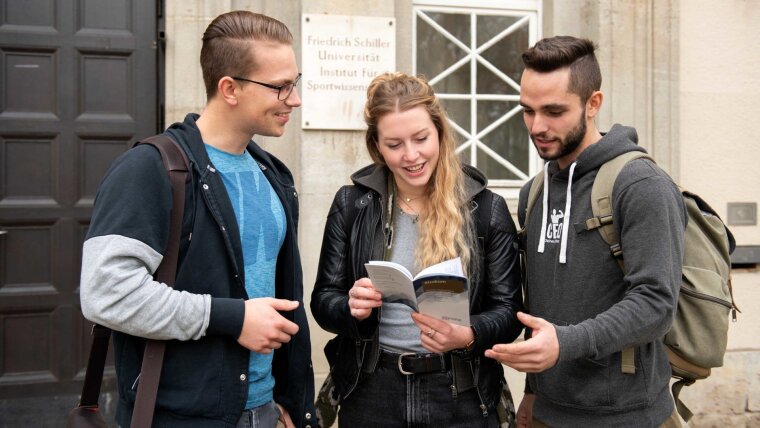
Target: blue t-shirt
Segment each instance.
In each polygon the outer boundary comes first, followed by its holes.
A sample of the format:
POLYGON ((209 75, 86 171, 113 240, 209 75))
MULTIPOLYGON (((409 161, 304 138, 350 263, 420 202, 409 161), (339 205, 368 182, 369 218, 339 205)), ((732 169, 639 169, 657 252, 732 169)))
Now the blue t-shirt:
MULTIPOLYGON (((238 223, 243 252, 245 279, 245 287, 249 298, 275 297, 275 274, 277 257, 283 242, 286 230, 286 221, 283 207, 276 193, 256 162, 247 151, 239 155, 227 153, 206 144, 206 150, 213 165, 220 175, 228 193, 238 223)), ((249 361, 248 396, 245 408, 251 409, 271 401, 273 397, 274 379, 272 375, 272 354, 262 354, 251 352, 249 361)))

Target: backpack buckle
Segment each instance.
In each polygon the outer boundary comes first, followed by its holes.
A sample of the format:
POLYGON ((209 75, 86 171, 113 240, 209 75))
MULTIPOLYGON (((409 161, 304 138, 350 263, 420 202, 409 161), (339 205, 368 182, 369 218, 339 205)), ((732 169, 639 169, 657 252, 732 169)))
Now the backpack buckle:
POLYGON ((610 246, 610 250, 612 254, 615 258, 619 258, 622 257, 622 248, 620 244, 616 243, 610 246))
POLYGON ((612 213, 593 217, 586 220, 585 223, 586 230, 593 230, 613 223, 612 213))
POLYGON ((593 217, 588 219, 585 221, 585 230, 592 230, 601 227, 601 222, 599 218, 597 217, 593 217))

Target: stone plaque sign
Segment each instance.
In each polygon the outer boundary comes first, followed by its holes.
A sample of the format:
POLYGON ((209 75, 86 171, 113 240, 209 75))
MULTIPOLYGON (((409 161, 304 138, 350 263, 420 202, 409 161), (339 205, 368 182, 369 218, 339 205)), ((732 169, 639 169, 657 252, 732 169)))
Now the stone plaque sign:
POLYGON ((302 128, 307 129, 361 130, 366 128, 363 119, 363 110, 366 99, 366 89, 373 78, 382 72, 395 71, 395 59, 396 51, 394 18, 315 14, 302 14, 302 87, 302 128))

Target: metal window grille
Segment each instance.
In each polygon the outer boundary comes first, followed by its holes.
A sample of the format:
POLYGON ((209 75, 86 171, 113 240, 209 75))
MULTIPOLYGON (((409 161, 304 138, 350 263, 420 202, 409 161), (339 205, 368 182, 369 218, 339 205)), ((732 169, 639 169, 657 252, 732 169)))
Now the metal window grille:
POLYGON ((490 185, 510 187, 518 186, 539 170, 541 163, 531 143, 523 122, 519 102, 519 80, 523 69, 520 54, 538 39, 540 6, 538 1, 495 2, 484 0, 468 2, 440 0, 436 2, 416 1, 413 7, 413 72, 426 76, 449 115, 449 121, 459 140, 457 152, 463 162, 478 167, 488 176, 490 185))

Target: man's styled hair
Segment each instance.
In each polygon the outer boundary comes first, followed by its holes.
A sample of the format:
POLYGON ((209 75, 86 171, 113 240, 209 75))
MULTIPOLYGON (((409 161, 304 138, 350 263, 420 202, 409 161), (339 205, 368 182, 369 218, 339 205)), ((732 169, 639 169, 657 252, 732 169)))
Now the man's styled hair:
POLYGON ((245 76, 256 68, 256 57, 250 53, 251 43, 258 41, 271 42, 292 45, 293 37, 288 28, 281 22, 268 16, 248 11, 233 11, 218 16, 209 25, 203 34, 200 58, 201 66, 208 100, 216 94, 218 81, 225 76, 245 76))
POLYGON ((602 78, 599 64, 594 53, 595 49, 594 43, 590 40, 568 36, 558 36, 542 39, 522 54, 522 59, 526 68, 539 72, 550 72, 569 66, 570 72, 569 92, 578 94, 584 104, 593 93, 601 88, 602 78))

